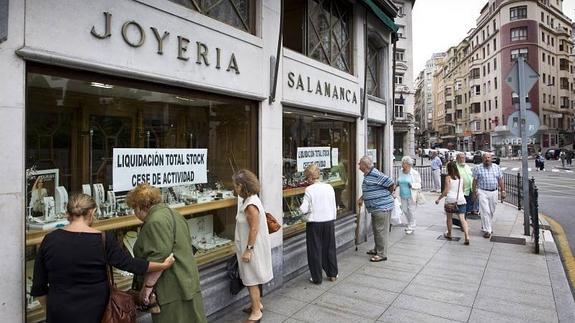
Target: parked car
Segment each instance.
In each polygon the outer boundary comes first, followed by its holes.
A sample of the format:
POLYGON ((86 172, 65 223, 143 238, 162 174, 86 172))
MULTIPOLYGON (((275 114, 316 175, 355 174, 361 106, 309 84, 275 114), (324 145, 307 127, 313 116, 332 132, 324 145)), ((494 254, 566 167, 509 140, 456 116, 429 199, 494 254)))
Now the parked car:
POLYGON ((473 158, 473 162, 474 164, 478 164, 482 163, 482 158, 483 154, 491 154, 492 158, 492 162, 498 165, 500 164, 500 159, 495 153, 491 152, 487 152, 478 150, 479 151, 475 151, 473 158))
POLYGON ((430 157, 430 156, 432 149, 426 148, 425 147, 422 151, 422 157, 430 157))
POLYGON ((465 161, 468 162, 473 162, 474 157, 474 153, 472 152, 467 151, 466 153, 465 151, 465 161))
POLYGON ((544 159, 551 160, 551 159, 555 160, 559 159, 559 154, 560 156, 561 151, 565 151, 567 153, 568 151, 564 149, 548 149, 545 153, 544 157, 546 158, 544 159))

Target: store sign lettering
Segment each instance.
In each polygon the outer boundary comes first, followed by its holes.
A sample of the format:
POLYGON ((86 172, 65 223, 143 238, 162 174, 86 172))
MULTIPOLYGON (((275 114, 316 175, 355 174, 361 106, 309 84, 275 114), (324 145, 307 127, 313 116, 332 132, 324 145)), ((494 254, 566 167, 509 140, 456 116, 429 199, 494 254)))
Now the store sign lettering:
POLYGON ((289 71, 288 76, 288 87, 299 90, 316 95, 328 97, 335 99, 353 103, 353 104, 357 104, 357 97, 355 91, 345 88, 341 86, 339 87, 328 82, 323 82, 319 80, 315 82, 308 76, 301 77, 303 76, 289 71))
MULTIPOLYGON (((215 48, 215 52, 210 50, 207 44, 197 41, 190 47, 191 40, 178 34, 177 39, 177 58, 187 62, 190 58, 189 53, 192 48, 195 48, 195 59, 196 64, 208 66, 213 65, 217 70, 222 69, 222 58, 228 58, 223 63, 227 62, 225 70, 228 72, 235 72, 235 74, 240 74, 239 66, 233 51, 230 55, 223 57, 221 48, 215 48)), ((146 40, 146 33, 144 28, 137 22, 132 20, 122 23, 121 34, 123 39, 126 44, 132 47, 137 48, 143 46, 146 40)), ((108 12, 104 12, 104 26, 98 29, 94 25, 90 31, 91 35, 99 39, 104 39, 112 37, 112 14, 108 12)), ((155 27, 150 27, 154 39, 157 45, 157 54, 163 55, 164 51, 164 46, 168 39, 171 32, 165 31, 161 32, 155 27)))
MULTIPOLYGON (((517 137, 513 137, 515 138, 506 138, 501 141, 502 144, 507 145, 511 144, 512 145, 521 145, 522 143, 522 142, 521 138, 517 137)), ((529 137, 528 139, 527 137, 527 144, 535 144, 535 140, 533 138, 529 137)))

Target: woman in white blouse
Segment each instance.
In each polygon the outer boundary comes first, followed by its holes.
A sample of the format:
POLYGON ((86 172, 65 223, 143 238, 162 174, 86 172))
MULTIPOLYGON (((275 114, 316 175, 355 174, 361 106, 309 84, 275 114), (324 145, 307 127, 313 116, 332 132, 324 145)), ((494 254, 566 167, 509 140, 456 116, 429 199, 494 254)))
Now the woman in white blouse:
POLYGON ((313 164, 306 168, 305 173, 307 180, 311 185, 306 188, 300 211, 304 214, 307 219, 306 228, 306 240, 308 265, 311 275, 310 282, 317 284, 322 284, 322 269, 324 270, 329 280, 334 282, 337 278, 338 272, 336 253, 335 234, 334 225, 337 211, 336 204, 335 193, 332 186, 318 181, 320 177, 320 170, 317 165, 313 164))

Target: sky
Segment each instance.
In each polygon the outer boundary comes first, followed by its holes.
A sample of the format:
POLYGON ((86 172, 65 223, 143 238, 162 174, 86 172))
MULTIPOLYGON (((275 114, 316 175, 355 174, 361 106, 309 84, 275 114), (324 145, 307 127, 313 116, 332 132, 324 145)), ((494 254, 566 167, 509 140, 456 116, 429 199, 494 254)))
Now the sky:
MULTIPOLYGON (((479 16, 481 8, 487 3, 487 0, 417 0, 412 13, 413 29, 413 42, 414 54, 413 58, 414 68, 414 80, 424 67, 427 60, 430 59, 433 53, 446 51, 450 47, 456 45, 466 37, 468 31, 475 26, 476 20, 479 16)), ((572 20, 575 20, 575 0, 563 0, 563 12, 567 14, 572 20)))

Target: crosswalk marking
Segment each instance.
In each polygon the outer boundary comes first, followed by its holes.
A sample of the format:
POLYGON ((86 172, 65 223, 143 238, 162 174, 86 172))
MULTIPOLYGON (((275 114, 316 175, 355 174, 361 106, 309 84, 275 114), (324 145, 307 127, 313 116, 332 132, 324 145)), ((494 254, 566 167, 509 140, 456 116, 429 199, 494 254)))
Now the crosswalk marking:
POLYGON ((554 168, 553 170, 552 168, 552 172, 560 172, 560 170, 554 168))

